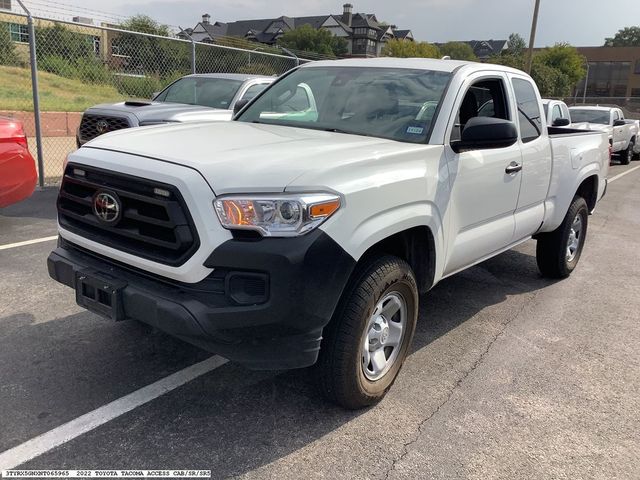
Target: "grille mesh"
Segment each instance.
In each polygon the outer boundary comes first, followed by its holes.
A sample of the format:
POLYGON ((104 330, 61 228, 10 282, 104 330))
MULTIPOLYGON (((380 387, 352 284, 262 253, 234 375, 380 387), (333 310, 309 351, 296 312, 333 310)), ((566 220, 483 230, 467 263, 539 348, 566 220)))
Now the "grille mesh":
POLYGON ((124 117, 89 114, 85 113, 82 118, 79 130, 80 143, 85 143, 102 134, 131 127, 129 120, 124 117))
POLYGON ((195 227, 184 202, 178 190, 172 186, 144 179, 77 165, 69 164, 64 175, 57 203, 60 226, 89 239, 125 252, 160 263, 174 266, 183 264, 198 248, 199 242, 195 227), (99 192, 107 192, 118 198, 121 204, 121 219, 112 225, 100 221, 93 211, 94 197, 99 192), (168 197, 154 194, 154 188, 160 188, 170 193, 168 197))

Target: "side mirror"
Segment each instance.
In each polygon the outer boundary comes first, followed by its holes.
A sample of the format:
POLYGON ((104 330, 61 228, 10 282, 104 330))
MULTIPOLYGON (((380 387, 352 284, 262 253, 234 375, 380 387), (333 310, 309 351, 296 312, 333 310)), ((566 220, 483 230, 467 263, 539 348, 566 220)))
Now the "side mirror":
POLYGON ((241 110, 249 103, 249 99, 239 99, 235 104, 233 108, 233 114, 234 116, 241 110))
POLYGON ((552 126, 557 127, 564 127, 570 125, 570 120, 566 118, 557 118, 553 121, 552 126))
POLYGON ((617 119, 619 120, 615 120, 613 124, 614 127, 622 126, 626 125, 626 121, 622 119, 617 119))
POLYGON ((515 144, 518 138, 518 132, 514 123, 510 121, 502 119, 490 117, 473 117, 467 122, 461 135, 461 139, 458 141, 451 142, 451 146, 454 151, 458 153, 464 150, 474 150, 479 149, 502 148, 515 144))

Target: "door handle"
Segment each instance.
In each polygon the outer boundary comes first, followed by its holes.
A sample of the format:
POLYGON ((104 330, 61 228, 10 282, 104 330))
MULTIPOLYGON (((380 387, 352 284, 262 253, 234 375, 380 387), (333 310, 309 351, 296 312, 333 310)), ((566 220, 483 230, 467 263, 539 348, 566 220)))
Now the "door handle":
POLYGON ((514 161, 509 164, 505 169, 505 173, 508 174, 514 174, 522 170, 522 164, 520 164, 514 161))

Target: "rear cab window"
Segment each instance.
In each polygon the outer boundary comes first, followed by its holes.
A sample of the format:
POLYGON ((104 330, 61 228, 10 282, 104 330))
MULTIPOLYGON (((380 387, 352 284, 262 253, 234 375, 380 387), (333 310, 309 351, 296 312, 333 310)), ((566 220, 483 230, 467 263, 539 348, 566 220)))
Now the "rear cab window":
POLYGON ((542 130, 542 118, 539 104, 537 96, 532 84, 526 80, 518 78, 513 78, 512 83, 516 100, 518 113, 518 120, 522 142, 527 143, 536 139, 541 136, 542 130))

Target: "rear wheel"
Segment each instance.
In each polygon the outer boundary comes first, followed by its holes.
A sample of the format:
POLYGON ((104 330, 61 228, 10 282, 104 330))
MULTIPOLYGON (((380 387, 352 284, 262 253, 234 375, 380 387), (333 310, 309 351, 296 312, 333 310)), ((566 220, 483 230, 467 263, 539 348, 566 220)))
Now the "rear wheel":
POLYGON ((328 400, 350 409, 357 409, 375 404, 382 399, 395 380, 407 355, 415 329, 418 305, 418 293, 413 272, 407 262, 395 257, 385 256, 369 262, 359 269, 341 301, 334 317, 325 330, 316 370, 316 375, 321 392, 328 400))
POLYGON ((561 225, 555 231, 539 235, 537 242, 536 257, 539 270, 543 276, 553 278, 564 278, 570 275, 579 261, 586 237, 588 220, 588 207, 583 197, 575 196, 561 225))

